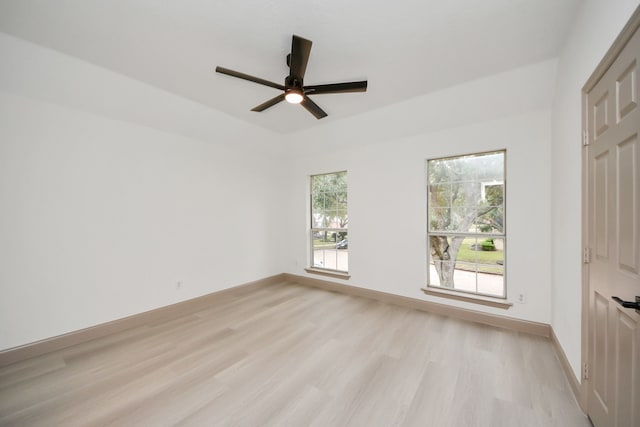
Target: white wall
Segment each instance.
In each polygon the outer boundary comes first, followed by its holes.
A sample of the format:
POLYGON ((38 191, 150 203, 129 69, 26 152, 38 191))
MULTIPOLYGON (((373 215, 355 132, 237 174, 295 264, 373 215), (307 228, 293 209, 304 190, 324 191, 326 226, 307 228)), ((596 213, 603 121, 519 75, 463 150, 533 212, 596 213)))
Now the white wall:
POLYGON ((553 107, 551 159, 552 167, 552 325, 577 377, 580 378, 581 348, 581 220, 581 89, 638 5, 638 0, 595 0, 585 2, 572 27, 559 60, 553 107))
POLYGON ((348 170, 349 198, 349 257, 351 279, 343 283, 420 299, 430 300, 502 315, 546 323, 550 323, 550 119, 550 109, 556 62, 551 61, 510 71, 419 98, 386 109, 382 117, 376 112, 317 131, 297 134, 290 146, 292 168, 288 180, 288 231, 283 246, 283 270, 295 274, 306 275, 308 245, 306 205, 309 174, 348 170), (426 200, 425 159, 484 151, 507 148, 507 174, 508 292, 510 301, 518 293, 526 293, 527 304, 516 304, 508 311, 424 295, 419 289, 426 284, 426 200), (402 137, 380 136, 380 130, 402 128, 402 124, 411 124, 411 135, 402 137))
POLYGON ((0 349, 5 349, 131 315, 279 273, 277 251, 273 247, 277 237, 281 195, 273 169, 278 151, 276 137, 195 104, 75 59, 8 37, 0 36, 0 180, 0 349), (175 289, 178 279, 184 284, 181 290, 175 289), (132 123, 147 123, 161 130, 132 123))

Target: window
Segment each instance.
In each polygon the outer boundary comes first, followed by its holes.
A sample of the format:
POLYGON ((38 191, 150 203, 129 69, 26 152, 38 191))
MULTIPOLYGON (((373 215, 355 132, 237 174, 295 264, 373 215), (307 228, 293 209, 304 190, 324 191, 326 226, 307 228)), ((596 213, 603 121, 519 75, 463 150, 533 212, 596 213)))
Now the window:
POLYGON ((427 160, 428 195, 428 261, 427 286, 506 299, 505 274, 505 249, 506 245, 505 222, 505 151, 493 152, 427 160))
POLYGON ((347 184, 347 171, 311 176, 311 258, 310 267, 348 273, 348 243, 347 184))

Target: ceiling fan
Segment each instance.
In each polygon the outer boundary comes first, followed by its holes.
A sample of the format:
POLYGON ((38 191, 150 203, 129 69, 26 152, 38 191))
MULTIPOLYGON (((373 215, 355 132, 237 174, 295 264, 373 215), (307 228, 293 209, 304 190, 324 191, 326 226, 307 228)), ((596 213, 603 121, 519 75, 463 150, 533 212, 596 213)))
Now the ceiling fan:
POLYGON ((303 86, 303 81, 310 53, 312 42, 299 36, 293 35, 291 53, 287 55, 286 60, 287 65, 290 69, 289 75, 285 77, 284 85, 218 66, 216 68, 216 72, 275 88, 282 91, 281 94, 255 107, 251 111, 261 112, 285 100, 294 104, 300 104, 319 120, 326 117, 327 113, 310 99, 308 95, 355 92, 365 92, 367 88, 367 81, 362 81, 303 86))

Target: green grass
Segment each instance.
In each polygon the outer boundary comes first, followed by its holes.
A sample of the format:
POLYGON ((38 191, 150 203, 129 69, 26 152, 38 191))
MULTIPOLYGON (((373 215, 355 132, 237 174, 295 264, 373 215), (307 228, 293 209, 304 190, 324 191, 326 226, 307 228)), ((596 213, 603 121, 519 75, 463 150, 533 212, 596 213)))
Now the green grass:
POLYGON ((497 260, 504 260, 502 251, 491 251, 473 250, 470 246, 476 243, 476 239, 470 238, 469 239, 465 239, 460 247, 457 257, 456 269, 467 270, 473 270, 473 266, 469 266, 464 264, 460 264, 460 262, 478 263, 478 272, 496 274, 503 274, 503 266, 497 264, 497 260))

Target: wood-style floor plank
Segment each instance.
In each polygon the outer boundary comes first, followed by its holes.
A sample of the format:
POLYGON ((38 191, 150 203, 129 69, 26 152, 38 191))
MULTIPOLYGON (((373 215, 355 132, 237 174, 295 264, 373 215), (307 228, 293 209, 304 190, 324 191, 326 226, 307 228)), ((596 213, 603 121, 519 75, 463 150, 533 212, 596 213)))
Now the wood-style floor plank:
POLYGON ((176 318, 163 320, 0 368, 0 426, 6 426, 370 426, 538 426, 589 427, 589 422, 578 408, 548 339, 481 325, 347 295, 282 282, 249 292, 227 293, 203 310, 176 318))

